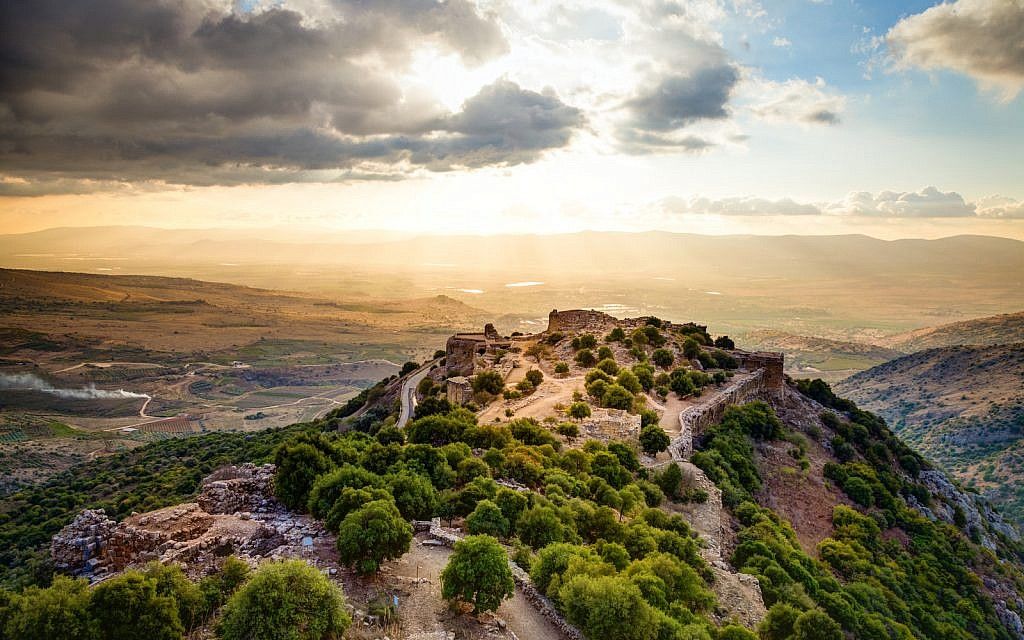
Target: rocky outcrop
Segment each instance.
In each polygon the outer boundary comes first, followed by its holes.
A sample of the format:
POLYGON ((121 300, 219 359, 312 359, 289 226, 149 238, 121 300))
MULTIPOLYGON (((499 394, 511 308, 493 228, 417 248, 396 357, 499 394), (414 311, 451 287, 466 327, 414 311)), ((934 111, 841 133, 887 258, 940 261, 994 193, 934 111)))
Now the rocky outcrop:
POLYGON ((942 472, 937 470, 923 470, 919 478, 932 494, 936 495, 942 500, 927 508, 911 496, 908 500, 908 504, 930 519, 954 524, 959 510, 963 515, 965 523, 964 529, 969 532, 976 532, 982 545, 993 551, 997 548, 996 541, 991 538, 993 532, 1004 536, 1013 541, 1020 540, 1020 532, 1008 522, 985 501, 979 497, 961 490, 942 472))

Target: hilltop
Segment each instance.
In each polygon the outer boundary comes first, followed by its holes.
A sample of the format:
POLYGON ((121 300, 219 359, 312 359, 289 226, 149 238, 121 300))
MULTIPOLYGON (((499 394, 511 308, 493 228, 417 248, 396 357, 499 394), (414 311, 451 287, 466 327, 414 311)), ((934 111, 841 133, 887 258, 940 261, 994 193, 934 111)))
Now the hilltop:
POLYGON ((929 349, 900 358, 857 374, 837 384, 837 391, 884 417, 907 442, 966 484, 976 487, 1018 521, 1024 520, 1024 460, 1021 456, 1021 441, 1024 436, 1024 342, 1015 344, 976 346, 965 345, 929 349))

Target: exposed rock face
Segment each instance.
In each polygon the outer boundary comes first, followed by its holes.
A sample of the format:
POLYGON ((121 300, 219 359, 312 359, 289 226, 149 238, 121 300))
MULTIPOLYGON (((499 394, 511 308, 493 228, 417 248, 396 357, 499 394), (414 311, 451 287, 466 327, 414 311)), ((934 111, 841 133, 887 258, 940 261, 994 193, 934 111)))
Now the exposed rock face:
POLYGON ((954 524, 957 508, 963 513, 966 522, 965 531, 976 531, 983 546, 992 550, 996 550, 996 544, 989 532, 995 532, 1015 541, 1020 540, 1020 533, 1015 527, 1006 522, 1000 514, 994 511, 988 503, 973 495, 965 492, 956 487, 945 474, 937 470, 923 470, 920 475, 920 479, 930 492, 941 497, 943 501, 933 504, 931 508, 925 507, 911 497, 907 503, 932 520, 938 519, 950 524, 954 524))

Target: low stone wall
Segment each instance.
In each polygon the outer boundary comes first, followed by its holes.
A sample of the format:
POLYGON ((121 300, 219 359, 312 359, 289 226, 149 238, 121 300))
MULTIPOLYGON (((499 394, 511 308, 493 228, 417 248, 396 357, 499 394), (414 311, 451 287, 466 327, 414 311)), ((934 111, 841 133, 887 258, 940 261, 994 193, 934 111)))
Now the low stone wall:
MULTIPOLYGON (((533 607, 545 618, 561 631, 565 638, 569 640, 586 640, 582 633, 564 619, 549 599, 538 591, 525 571, 510 560, 509 564, 515 583, 529 604, 533 607)), ((426 530, 431 538, 440 542, 446 547, 452 547, 463 538, 456 533, 447 530, 440 526, 440 518, 434 518, 428 523, 421 521, 412 521, 413 529, 422 532, 424 525, 429 525, 426 530)))

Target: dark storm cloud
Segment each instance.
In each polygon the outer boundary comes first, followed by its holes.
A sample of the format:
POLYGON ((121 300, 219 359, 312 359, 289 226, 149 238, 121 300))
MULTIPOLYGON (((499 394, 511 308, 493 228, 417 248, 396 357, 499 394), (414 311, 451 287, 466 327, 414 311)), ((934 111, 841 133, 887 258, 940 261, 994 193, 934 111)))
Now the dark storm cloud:
POLYGON ((301 172, 338 170, 339 177, 363 162, 440 169, 532 162, 548 149, 564 146, 583 121, 581 113, 551 94, 528 91, 506 80, 494 83, 466 102, 462 111, 452 113, 428 97, 407 93, 394 78, 408 64, 411 50, 424 42, 456 53, 472 66, 508 49, 497 23, 466 0, 333 1, 330 16, 310 16, 282 6, 235 14, 227 1, 189 0, 138 3, 131 0, 38 1, 0 4, 0 172, 48 180, 71 178, 124 181, 155 179, 187 184, 290 181, 307 179, 301 172))
POLYGON ((740 79, 738 70, 730 64, 715 64, 697 69, 686 75, 671 75, 660 78, 655 84, 642 90, 623 105, 629 115, 617 134, 625 151, 636 153, 650 152, 661 149, 677 149, 700 151, 712 146, 710 142, 692 135, 671 135, 700 120, 721 120, 728 117, 727 106, 733 90, 740 79))

